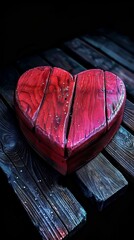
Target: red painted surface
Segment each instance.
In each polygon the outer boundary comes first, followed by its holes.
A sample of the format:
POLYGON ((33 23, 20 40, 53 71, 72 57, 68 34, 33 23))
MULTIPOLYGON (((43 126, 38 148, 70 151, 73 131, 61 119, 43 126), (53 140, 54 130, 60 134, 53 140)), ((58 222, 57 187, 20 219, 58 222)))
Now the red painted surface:
POLYGON ((105 103, 105 93, 104 72, 101 70, 96 69, 98 70, 93 69, 95 70, 90 70, 82 72, 83 73, 78 74, 77 79, 76 89, 74 101, 72 118, 68 136, 67 149, 69 153, 69 155, 71 155, 75 153, 80 149, 82 150, 84 147, 92 141, 96 139, 103 133, 105 133, 106 129, 105 103))
POLYGON ((50 75, 48 86, 45 94, 45 98, 37 118, 35 126, 35 131, 37 135, 41 141, 48 145, 51 145, 51 149, 52 149, 57 152, 58 152, 59 155, 64 156, 65 154, 66 134, 67 130, 70 111, 71 106, 72 102, 72 98, 75 84, 75 80, 73 78, 69 73, 64 70, 56 68, 52 68, 54 69, 50 75))
POLYGON ((124 101, 125 95, 125 88, 124 84, 120 78, 114 74, 106 71, 105 74, 106 92, 106 107, 107 123, 108 129, 113 125, 116 120, 117 122, 118 116, 121 112, 121 107, 124 101))
POLYGON ((85 71, 73 76, 63 69, 47 67, 37 67, 26 72, 21 76, 18 82, 15 94, 15 104, 17 116, 19 120, 21 129, 28 141, 32 146, 45 160, 62 174, 65 175, 79 168, 94 157, 106 146, 118 129, 122 120, 126 95, 124 83, 117 76, 112 73, 103 71, 99 69, 94 69, 85 71))
POLYGON ((35 69, 30 70, 25 73, 20 77, 16 92, 16 100, 18 104, 19 111, 21 111, 21 114, 24 114, 24 120, 28 119, 27 120, 27 122, 33 127, 43 99, 47 83, 51 71, 51 67, 38 67, 38 68, 34 70, 35 69))

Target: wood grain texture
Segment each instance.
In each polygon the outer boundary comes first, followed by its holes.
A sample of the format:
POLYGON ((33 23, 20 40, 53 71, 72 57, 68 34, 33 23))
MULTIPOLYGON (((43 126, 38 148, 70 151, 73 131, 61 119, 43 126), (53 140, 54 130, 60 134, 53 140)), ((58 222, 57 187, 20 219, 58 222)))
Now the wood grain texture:
POLYGON ((70 112, 75 84, 75 80, 67 71, 57 68, 54 67, 52 72, 50 75, 47 89, 45 94, 45 98, 37 118, 36 122, 35 131, 37 137, 47 145, 49 144, 51 149, 56 152, 60 155, 64 157, 65 155, 65 147, 67 135, 68 122, 69 120, 70 112))
POLYGON ((101 210, 114 200, 116 199, 116 195, 120 195, 126 188, 128 184, 128 183, 124 177, 101 153, 84 167, 80 169, 76 172, 77 180, 79 183, 82 190, 82 191, 86 197, 96 201, 99 210, 101 210))
POLYGON ((28 128, 33 128, 35 124, 36 119, 44 98, 44 95, 51 70, 51 69, 52 68, 44 66, 46 67, 37 67, 35 71, 34 69, 26 71, 24 74, 22 74, 18 81, 19 81, 19 85, 18 83, 15 92, 15 102, 17 107, 17 111, 21 110, 21 117, 25 123, 30 127, 28 128))
POLYGON ((123 127, 121 126, 119 130, 116 134, 112 140, 106 148, 106 151, 113 157, 116 162, 120 167, 120 169, 123 169, 124 173, 128 173, 127 174, 131 179, 133 182, 134 174, 134 136, 130 133, 123 127))
POLYGON ((13 113, 5 105, 1 99, 0 102, 0 129, 1 133, 0 138, 0 166, 7 176, 11 185, 19 198, 31 219, 31 220, 38 228, 43 240, 50 239, 63 239, 68 236, 71 232, 75 231, 75 228, 79 226, 85 222, 86 216, 85 210, 81 206, 74 197, 69 190, 58 183, 59 181, 60 175, 52 169, 49 169, 29 147, 26 142, 19 130, 16 119, 13 113))
POLYGON ((70 156, 75 153, 81 149, 85 148, 85 146, 90 144, 93 140, 95 141, 101 135, 105 133, 106 129, 105 103, 105 93, 104 72, 101 70, 96 69, 94 70, 88 70, 78 74, 77 77, 76 89, 74 101, 72 114, 71 123, 69 131, 67 146, 67 151, 70 156))
POLYGON ((82 167, 84 162, 84 164, 89 162, 90 161, 100 153, 109 143, 112 139, 115 134, 118 130, 122 120, 122 116, 121 115, 118 117, 118 121, 115 121, 115 122, 109 130, 99 138, 98 137, 97 141, 93 141, 92 144, 88 145, 88 147, 83 150, 85 151, 79 151, 79 153, 77 156, 76 154, 69 158, 68 160, 69 162, 68 167, 68 171, 70 174, 73 170, 74 169, 78 170, 78 168, 76 168, 76 161, 78 167, 82 167))
POLYGON ((109 38, 114 42, 118 44, 118 45, 122 47, 128 51, 134 54, 134 42, 132 38, 131 37, 127 35, 122 33, 123 32, 118 32, 112 29, 110 30, 106 28, 101 28, 97 30, 99 31, 98 32, 109 38))
MULTIPOLYGON (((86 65, 90 65, 89 64, 96 68, 100 68, 104 70, 113 72, 114 73, 120 77, 123 80, 126 87, 127 91, 131 96, 134 100, 134 90, 133 86, 134 80, 134 74, 129 71, 118 64, 113 60, 107 56, 103 54, 90 45, 81 40, 77 38, 74 39, 70 41, 64 43, 65 47, 75 54, 80 59, 86 63, 86 65)), ((81 38, 88 42, 88 36, 84 37, 84 36, 81 38)))
POLYGON ((134 65, 133 54, 130 53, 123 48, 118 45, 106 37, 100 34, 94 35, 88 35, 90 34, 86 35, 87 39, 88 42, 95 47, 99 49, 108 55, 116 61, 123 65, 133 72, 134 72, 134 65))
POLYGON ((125 111, 124 109, 123 123, 125 123, 125 125, 129 127, 133 132, 134 130, 134 104, 127 99, 126 98, 125 111))
POLYGON ((74 75, 80 72, 85 70, 85 69, 82 65, 77 62, 72 58, 62 51, 62 50, 58 48, 55 48, 48 50, 41 53, 41 56, 51 64, 49 65, 51 65, 62 68, 66 70, 73 75, 74 75))
POLYGON ((108 130, 116 120, 117 121, 118 121, 118 117, 121 113, 121 111, 123 115, 124 111, 124 106, 126 98, 126 90, 124 85, 122 81, 119 77, 114 74, 107 71, 105 73, 105 78, 106 96, 106 107, 107 125, 108 130))

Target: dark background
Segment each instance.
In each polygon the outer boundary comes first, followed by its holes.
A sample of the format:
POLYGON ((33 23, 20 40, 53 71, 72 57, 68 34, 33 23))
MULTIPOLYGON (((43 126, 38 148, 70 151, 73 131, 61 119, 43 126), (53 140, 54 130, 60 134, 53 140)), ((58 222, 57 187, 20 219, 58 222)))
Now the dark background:
MULTIPOLYGON (((105 26, 109 28, 114 28, 128 35, 133 39, 134 37, 134 32, 133 21, 134 15, 133 4, 128 2, 119 4, 115 3, 96 4, 91 2, 87 3, 83 2, 71 5, 66 0, 62 4, 52 3, 44 3, 37 4, 33 3, 29 4, 21 4, 17 5, 13 4, 7 4, 0 8, 0 26, 1 32, 0 36, 1 40, 0 49, 0 63, 2 68, 5 65, 11 64, 17 59, 25 55, 30 54, 59 45, 59 43, 97 28, 101 26, 105 26)), ((80 196, 80 194, 75 191, 76 196, 88 213, 88 220, 86 224, 72 239, 82 240, 91 239, 103 239, 114 240, 123 238, 125 235, 129 240, 133 234, 133 223, 134 207, 134 188, 132 184, 130 184, 125 194, 114 202, 105 208, 102 212, 98 212, 94 206, 80 196)), ((17 197, 8 183, 6 177, 0 169, 0 222, 1 234, 0 239, 9 239, 14 240, 23 239, 36 240, 41 239, 37 230, 33 225, 30 220, 17 197)))
POLYGON ((133 22, 133 18, 134 14, 133 5, 131 2, 116 4, 112 2, 108 2, 104 4, 93 3, 90 1, 86 3, 82 1, 81 3, 70 4, 66 1, 60 4, 43 1, 46 3, 16 4, 18 5, 9 3, 1 6, 0 11, 0 36, 1 42, 0 47, 1 55, 1 64, 7 64, 24 55, 30 53, 38 51, 41 49, 46 49, 56 45, 63 41, 80 35, 88 31, 95 29, 100 26, 106 26, 110 29, 112 27, 129 35, 134 38, 133 22))

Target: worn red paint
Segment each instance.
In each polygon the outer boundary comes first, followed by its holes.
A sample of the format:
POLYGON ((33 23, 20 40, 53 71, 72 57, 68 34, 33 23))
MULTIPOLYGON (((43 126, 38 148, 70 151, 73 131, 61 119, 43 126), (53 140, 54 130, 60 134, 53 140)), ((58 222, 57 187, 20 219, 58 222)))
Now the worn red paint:
POLYGON ((74 171, 79 168, 94 157, 106 146, 118 129, 122 120, 126 96, 126 92, 124 84, 118 76, 110 72, 105 72, 99 69, 93 69, 82 72, 73 77, 71 74, 64 70, 59 68, 46 67, 45 66, 31 69, 23 74, 19 79, 15 93, 15 107, 22 131, 30 144, 44 159, 62 174, 65 175, 74 171))

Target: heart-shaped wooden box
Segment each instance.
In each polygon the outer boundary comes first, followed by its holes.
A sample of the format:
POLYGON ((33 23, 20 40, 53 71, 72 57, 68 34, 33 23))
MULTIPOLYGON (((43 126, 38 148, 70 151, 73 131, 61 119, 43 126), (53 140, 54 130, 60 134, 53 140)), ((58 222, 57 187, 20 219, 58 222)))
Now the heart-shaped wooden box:
POLYGON ((85 71, 73 76, 68 72, 59 68, 47 66, 42 66, 31 69, 27 71, 19 78, 15 93, 15 106, 17 117, 19 120, 20 128, 28 141, 36 152, 40 155, 51 165, 62 174, 65 175, 74 171, 79 168, 94 157, 107 145, 118 129, 121 123, 123 115, 126 96, 126 92, 124 84, 120 78, 113 73, 97 69, 93 69, 85 71))

